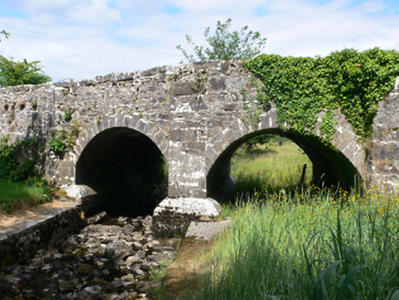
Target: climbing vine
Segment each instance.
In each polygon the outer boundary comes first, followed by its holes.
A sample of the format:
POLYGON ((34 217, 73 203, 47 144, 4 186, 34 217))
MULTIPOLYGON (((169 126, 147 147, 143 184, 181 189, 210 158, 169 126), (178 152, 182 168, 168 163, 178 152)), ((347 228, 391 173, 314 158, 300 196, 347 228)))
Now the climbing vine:
POLYGON ((276 55, 261 55, 244 63, 247 69, 253 72, 265 85, 262 101, 274 101, 278 110, 278 120, 280 124, 288 123, 292 128, 307 135, 307 131, 316 134, 316 124, 319 113, 324 113, 320 130, 325 140, 331 141, 335 133, 334 110, 339 108, 353 127, 358 136, 364 141, 371 135, 373 119, 378 109, 378 104, 394 86, 395 79, 399 74, 399 52, 374 48, 363 52, 359 52, 353 49, 347 49, 332 53, 325 57, 284 57, 276 55))
POLYGON ((43 163, 44 158, 43 149, 36 138, 30 138, 19 140, 13 143, 9 143, 9 135, 0 139, 0 180, 7 180, 15 182, 24 182, 35 178, 40 180, 42 173, 38 167, 43 163))

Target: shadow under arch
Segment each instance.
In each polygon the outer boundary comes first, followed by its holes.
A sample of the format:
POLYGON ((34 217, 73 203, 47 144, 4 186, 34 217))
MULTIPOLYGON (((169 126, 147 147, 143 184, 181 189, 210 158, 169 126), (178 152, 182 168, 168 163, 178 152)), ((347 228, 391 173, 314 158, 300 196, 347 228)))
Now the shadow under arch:
POLYGON ((157 204, 167 196, 167 171, 165 171, 165 160, 163 154, 151 139, 138 131, 123 127, 115 127, 101 132, 91 139, 82 152, 76 164, 76 184, 84 184, 96 191, 97 195, 87 197, 82 203, 82 207, 88 217, 102 211, 106 211, 110 215, 135 215, 133 216, 152 214, 157 204))
POLYGON ((229 145, 219 156, 215 161, 209 170, 207 176, 207 196, 216 200, 221 203, 228 202, 234 199, 235 178, 231 173, 231 157, 241 144, 254 137, 265 134, 269 134, 278 135, 290 139, 302 149, 312 162, 313 168, 313 174, 312 183, 318 186, 331 187, 331 186, 338 187, 348 191, 352 188, 358 187, 359 183, 362 179, 358 171, 346 156, 339 151, 335 150, 323 143, 319 137, 315 136, 301 134, 292 130, 286 131, 276 128, 253 132, 238 139, 229 145))

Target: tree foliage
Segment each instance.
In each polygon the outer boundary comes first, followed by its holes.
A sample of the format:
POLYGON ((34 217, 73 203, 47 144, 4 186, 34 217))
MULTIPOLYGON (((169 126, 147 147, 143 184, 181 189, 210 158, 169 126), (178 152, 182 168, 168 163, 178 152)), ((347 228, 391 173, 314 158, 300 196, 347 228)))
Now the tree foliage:
MULTIPOLYGON (((0 33, 0 38, 2 34, 3 35, 4 35, 5 38, 8 39, 10 35, 9 33, 4 30, 1 30, 0 33)), ((1 43, 1 38, 0 41, 1 43)))
POLYGON ((399 52, 375 48, 360 52, 350 49, 334 52, 325 57, 283 57, 276 55, 261 55, 246 63, 246 67, 257 75, 265 85, 265 93, 267 98, 275 102, 278 110, 278 120, 281 125, 286 122, 294 129, 300 132, 316 132, 316 124, 319 116, 324 115, 322 119, 321 132, 327 141, 331 141, 335 133, 334 111, 339 108, 351 124, 358 135, 364 139, 371 135, 373 119, 378 109, 378 104, 394 86, 395 79, 399 74, 399 52))
POLYGON ((44 74, 40 67, 38 65, 40 61, 27 62, 26 58, 22 62, 10 60, 0 55, 0 85, 3 87, 9 86, 13 86, 25 84, 38 84, 45 83, 51 81, 50 77, 44 74))
POLYGON ((206 28, 204 33, 205 39, 210 46, 210 48, 205 48, 202 46, 196 45, 192 37, 186 34, 187 43, 193 46, 196 57, 193 54, 189 55, 186 50, 183 49, 181 45, 177 45, 176 48, 181 51, 185 57, 189 62, 200 61, 218 60, 241 59, 249 59, 254 57, 260 53, 266 43, 266 38, 262 38, 259 32, 248 31, 248 26, 245 26, 239 31, 228 32, 231 25, 231 19, 228 19, 225 23, 217 22, 215 33, 214 35, 210 35, 210 27, 206 28))
POLYGON ((258 145, 262 145, 266 144, 273 139, 273 135, 263 134, 249 139, 244 142, 245 147, 247 151, 250 151, 257 150, 258 146, 258 145))

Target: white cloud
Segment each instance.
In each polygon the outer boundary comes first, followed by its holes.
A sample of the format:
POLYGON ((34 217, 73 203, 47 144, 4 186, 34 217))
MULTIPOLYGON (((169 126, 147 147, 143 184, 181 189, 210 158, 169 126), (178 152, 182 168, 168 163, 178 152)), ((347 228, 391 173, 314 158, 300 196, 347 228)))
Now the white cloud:
POLYGON ((203 34, 205 27, 211 26, 213 32, 217 21, 232 18, 232 30, 237 30, 246 25, 252 30, 261 32, 262 36, 268 39, 265 52, 283 55, 305 56, 324 55, 336 50, 352 47, 361 50, 378 46, 382 48, 399 48, 397 36, 399 29, 399 16, 393 13, 392 5, 388 6, 386 0, 365 1, 353 0, 333 0, 326 4, 320 4, 313 0, 251 0, 247 1, 231 0, 209 0, 201 1, 171 0, 167 1, 155 0, 150 1, 138 0, 39 0, 35 1, 21 0, 13 0, 13 6, 8 5, 4 11, 14 10, 9 15, 2 15, 2 3, 0 3, 0 26, 11 33, 11 39, 0 42, 0 53, 8 57, 13 56, 18 59, 39 60, 43 62, 45 72, 52 77, 55 81, 70 77, 78 80, 119 71, 133 71, 168 64, 177 64, 183 57, 174 46, 181 43, 184 48, 190 49, 185 40, 185 34, 191 35, 199 43, 204 43, 203 34), (175 8, 173 14, 169 14, 165 6, 175 8))
POLYGON ((67 10, 66 14, 67 18, 73 21, 84 23, 90 23, 94 24, 98 26, 103 26, 108 24, 108 22, 115 22, 121 20, 121 14, 117 9, 109 7, 107 0, 90 0, 90 3, 87 3, 87 5, 78 5, 74 6, 67 10))
POLYGON ((256 20, 258 24, 264 24, 266 29, 264 33, 268 38, 268 46, 265 52, 285 55, 304 56, 324 55, 339 49, 353 47, 360 50, 377 46, 384 48, 392 48, 394 39, 392 35, 399 27, 398 19, 394 20, 387 16, 383 18, 374 17, 371 13, 380 11, 380 6, 368 3, 350 7, 350 1, 334 1, 326 5, 317 5, 303 1, 296 1, 294 6, 288 6, 284 3, 274 3, 268 7, 269 13, 256 20))
POLYGON ((32 13, 35 13, 45 11, 51 11, 58 10, 66 8, 73 3, 72 2, 71 0, 36 0, 35 1, 29 0, 23 0, 22 6, 23 4, 24 8, 24 9, 32 13))

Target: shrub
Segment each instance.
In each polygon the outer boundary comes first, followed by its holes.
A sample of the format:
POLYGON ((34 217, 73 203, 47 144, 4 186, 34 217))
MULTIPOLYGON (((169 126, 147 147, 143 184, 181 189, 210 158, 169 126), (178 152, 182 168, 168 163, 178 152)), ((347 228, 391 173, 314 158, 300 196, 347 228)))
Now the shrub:
POLYGON ((29 180, 29 178, 41 178, 42 174, 40 170, 40 166, 43 162, 44 157, 43 154, 43 149, 36 138, 32 138, 16 141, 15 143, 9 144, 9 136, 0 139, 0 179, 16 182, 21 182, 29 180))
POLYGON ((53 131, 52 136, 49 140, 48 143, 52 151, 58 156, 62 156, 65 152, 68 149, 72 149, 81 130, 81 129, 76 123, 72 125, 70 132, 65 131, 61 131, 58 135, 54 132, 53 131))

